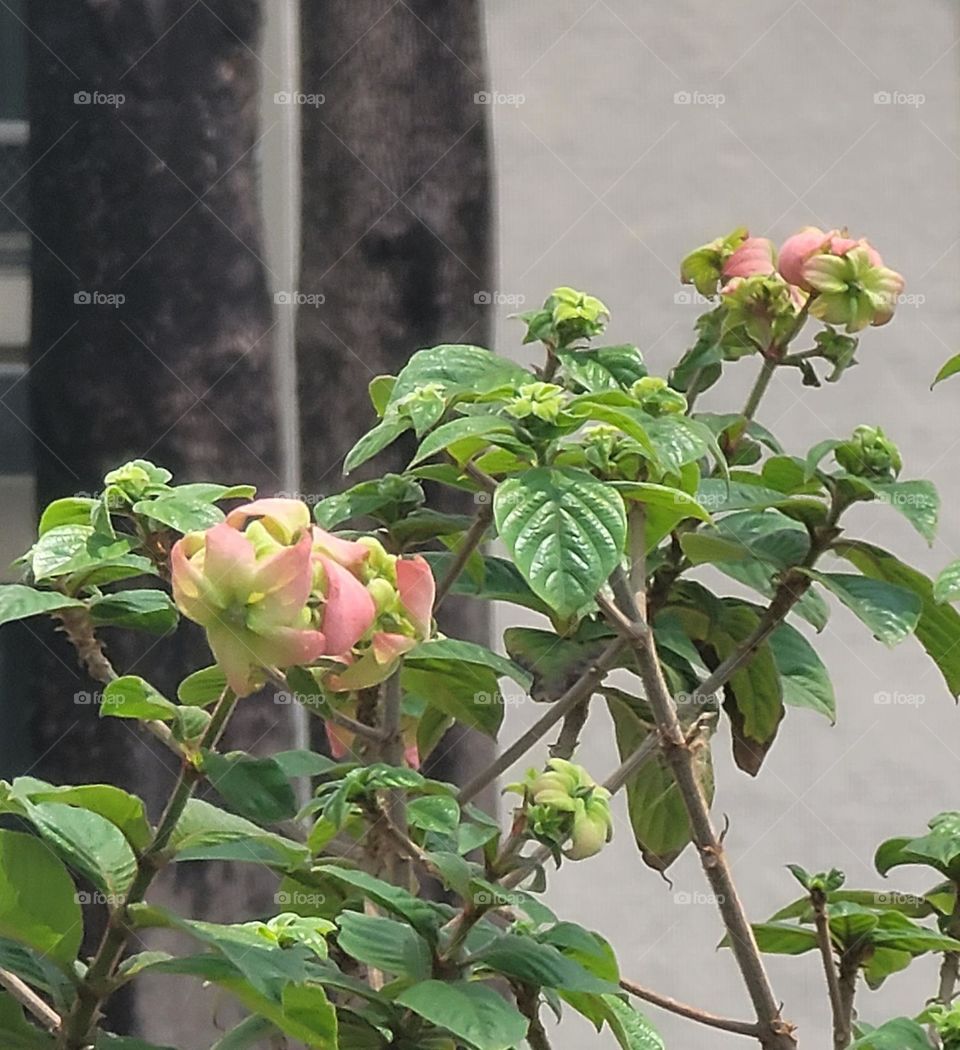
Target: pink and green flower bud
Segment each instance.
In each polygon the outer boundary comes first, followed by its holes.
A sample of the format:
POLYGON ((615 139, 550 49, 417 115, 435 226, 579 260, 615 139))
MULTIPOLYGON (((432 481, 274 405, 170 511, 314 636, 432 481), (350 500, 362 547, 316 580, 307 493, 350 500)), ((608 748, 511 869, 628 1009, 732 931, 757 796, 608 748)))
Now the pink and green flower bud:
POLYGON ((582 338, 590 338, 602 332, 609 317, 609 309, 600 299, 569 287, 559 287, 554 289, 545 306, 552 311, 553 324, 560 337, 560 344, 566 344, 582 338))
POLYGON ((725 237, 718 238, 711 242, 696 249, 685 257, 681 263, 680 276, 683 284, 693 284, 699 293, 708 298, 716 296, 722 276, 725 263, 748 238, 748 231, 744 228, 738 228, 725 237))
POLYGON ((639 401, 644 412, 653 416, 685 413, 687 409, 687 400, 683 394, 671 388, 665 378, 648 376, 635 381, 630 388, 630 394, 639 401))
POLYGON ((769 239, 756 237, 747 237, 723 263, 721 270, 723 278, 748 277, 759 275, 770 275, 776 272, 776 248, 769 239))
POLYGON ((862 425, 855 429, 851 438, 836 448, 834 454, 839 465, 851 475, 882 480, 893 480, 898 476, 902 468, 902 458, 896 445, 888 439, 880 428, 862 425))
POLYGON ((898 298, 905 285, 901 275, 875 262, 879 256, 866 244, 858 243, 841 255, 820 254, 813 257, 805 264, 803 270, 806 281, 817 294, 811 303, 810 311, 812 315, 832 325, 844 325, 847 332, 856 332, 870 325, 878 326, 887 323, 893 316, 898 298))
POLYGON ((515 418, 522 419, 533 417, 547 423, 556 423, 565 405, 566 393, 563 388, 555 384, 543 382, 521 385, 516 396, 506 404, 504 411, 515 418))
POLYGON ((724 311, 721 329, 723 334, 739 331, 748 337, 749 342, 744 341, 743 352, 748 354, 750 344, 765 350, 787 336, 792 331, 799 308, 796 292, 778 274, 731 279, 721 291, 724 311))

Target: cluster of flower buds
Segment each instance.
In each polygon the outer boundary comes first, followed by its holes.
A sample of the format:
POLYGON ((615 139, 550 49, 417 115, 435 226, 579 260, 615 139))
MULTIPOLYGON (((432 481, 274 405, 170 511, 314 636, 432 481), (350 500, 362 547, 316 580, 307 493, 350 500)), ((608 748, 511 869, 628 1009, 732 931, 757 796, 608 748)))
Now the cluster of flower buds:
POLYGON ((430 635, 436 584, 424 558, 401 558, 388 554, 374 537, 347 541, 312 525, 307 505, 292 499, 260 499, 233 510, 220 525, 184 536, 171 551, 174 599, 183 614, 206 629, 209 645, 231 688, 242 697, 262 687, 270 670, 315 665, 324 667, 323 685, 331 691, 354 690, 377 684, 393 672, 401 656, 430 635))
POLYGON ((554 348, 569 346, 579 341, 592 338, 603 331, 609 318, 609 310, 601 300, 569 287, 560 287, 555 289, 545 301, 541 309, 517 315, 528 324, 524 342, 542 342, 554 348))
POLYGON ((643 411, 652 416, 658 417, 663 415, 684 414, 687 409, 687 401, 684 395, 670 387, 666 379, 660 377, 646 376, 635 381, 630 388, 630 393, 639 403, 643 411))
POLYGON ((902 468, 902 461, 900 453, 896 445, 888 439, 879 427, 861 425, 855 429, 850 439, 837 446, 834 455, 839 465, 851 475, 878 480, 894 480, 899 474, 902 468))
POLYGON ((528 419, 532 417, 547 423, 556 423, 568 398, 566 391, 560 386, 546 382, 535 382, 520 386, 515 397, 506 404, 504 411, 516 419, 528 419))
POLYGON ((825 231, 809 226, 788 238, 778 250, 767 238, 751 237, 741 228, 690 253, 680 266, 683 283, 693 283, 701 294, 712 297, 719 294, 746 317, 765 314, 765 323, 772 328, 781 316, 796 314, 806 302, 811 315, 831 325, 844 326, 848 332, 856 332, 870 325, 882 325, 891 319, 904 284, 902 276, 885 266, 879 253, 864 239, 850 238, 844 230, 825 231))
POLYGON ((613 825, 609 801, 611 792, 596 783, 583 767, 558 757, 548 761, 546 771, 530 770, 524 780, 504 789, 522 795, 522 812, 526 820, 526 830, 531 837, 555 849, 563 848, 564 855, 573 860, 585 859, 598 853, 612 837, 613 825))

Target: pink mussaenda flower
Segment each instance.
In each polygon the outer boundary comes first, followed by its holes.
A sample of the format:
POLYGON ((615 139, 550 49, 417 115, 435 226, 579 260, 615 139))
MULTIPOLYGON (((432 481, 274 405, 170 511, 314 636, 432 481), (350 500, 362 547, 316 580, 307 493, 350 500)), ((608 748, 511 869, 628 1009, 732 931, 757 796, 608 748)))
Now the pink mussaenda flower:
POLYGON ((758 237, 747 237, 723 263, 722 276, 726 279, 759 275, 770 275, 776 271, 776 249, 769 239, 758 237))
POLYGON ((898 297, 904 288, 904 279, 900 274, 873 261, 880 256, 865 243, 858 243, 840 255, 820 254, 810 259, 803 268, 812 289, 817 293, 811 304, 810 311, 812 315, 832 325, 844 325, 847 332, 853 333, 871 325, 878 326, 886 323, 893 317, 898 297))
POLYGON ((201 533, 188 534, 175 544, 171 556, 174 599, 183 614, 206 629, 209 645, 232 690, 242 697, 262 686, 266 667, 283 668, 313 662, 327 651, 325 634, 312 628, 307 601, 311 591, 313 576, 310 535, 304 532, 298 542, 290 546, 274 545, 273 549, 259 555, 250 537, 225 521, 201 533))

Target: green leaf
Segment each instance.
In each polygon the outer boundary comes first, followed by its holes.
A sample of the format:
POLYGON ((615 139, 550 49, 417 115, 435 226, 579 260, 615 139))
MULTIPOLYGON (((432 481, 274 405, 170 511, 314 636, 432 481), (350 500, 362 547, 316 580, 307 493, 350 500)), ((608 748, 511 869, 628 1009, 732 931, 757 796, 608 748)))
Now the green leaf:
POLYGON ((504 386, 530 382, 534 379, 531 373, 505 358, 500 357, 481 347, 459 344, 445 344, 415 352, 399 374, 390 397, 391 405, 419 387, 435 383, 445 395, 461 390, 482 393, 504 386))
POLYGON ((615 994, 618 987, 616 983, 601 979, 574 960, 564 955, 553 945, 539 943, 531 937, 508 933, 498 937, 474 954, 473 959, 479 965, 531 985, 567 991, 600 994, 615 994))
POLYGON ((468 458, 490 443, 482 439, 494 434, 514 434, 514 428, 508 421, 488 415, 476 415, 472 416, 462 416, 440 426, 424 438, 409 465, 414 466, 462 441, 468 450, 464 458, 468 458))
POLYGON ((917 628, 923 604, 915 593, 900 585, 855 574, 839 573, 825 573, 807 569, 809 575, 828 589, 862 621, 880 641, 889 646, 895 646, 917 628))
POLYGON ((404 692, 414 694, 461 723, 479 730, 495 739, 503 719, 503 698, 499 688, 496 672, 487 667, 474 664, 462 664, 455 660, 429 660, 423 659, 414 664, 405 664, 401 671, 401 681, 404 692))
POLYGON ((223 521, 225 516, 220 509, 207 500, 191 498, 185 494, 172 494, 158 498, 141 500, 133 505, 133 512, 181 533, 204 530, 223 521))
POLYGON ((590 603, 621 557, 626 536, 626 516, 622 497, 584 471, 568 468, 537 468, 517 477, 508 479, 498 487, 494 500, 494 513, 499 534, 513 556, 517 566, 533 590, 560 616, 572 616, 590 603))
POLYGON ((896 1018, 881 1025, 859 1038, 851 1045, 850 1050, 930 1050, 931 1045, 924 1029, 916 1022, 908 1018, 896 1018))
POLYGON ((928 865, 952 880, 960 879, 960 812, 948 811, 937 815, 929 821, 929 834, 915 838, 901 837, 888 840, 879 847, 875 856, 875 865, 880 874, 885 875, 895 866, 917 864, 928 865))
POLYGON ((432 957, 429 944, 409 926, 394 919, 346 911, 337 919, 340 930, 337 939, 341 949, 358 961, 398 976, 419 980, 427 980, 432 974, 432 957))
POLYGON ((770 635, 769 644, 781 679, 784 703, 791 706, 807 708, 824 715, 834 724, 836 720, 836 697, 826 668, 814 649, 803 635, 789 624, 783 623, 770 635))
POLYGON ((34 826, 45 843, 55 851, 65 863, 87 879, 106 896, 108 905, 115 906, 128 890, 136 873, 136 858, 128 841, 119 828, 96 812, 59 802, 34 803, 24 800, 25 816, 34 826))
POLYGON ((143 800, 117 787, 107 784, 93 784, 73 786, 54 786, 33 778, 22 777, 15 779, 12 786, 14 796, 23 797, 32 802, 43 802, 54 801, 76 806, 97 813, 119 828, 135 850, 143 850, 152 837, 143 800))
MULTIPOLYGON (((659 749, 626 782, 628 810, 633 834, 645 862, 655 870, 664 871, 672 864, 691 841, 691 831, 687 811, 669 766, 659 749)), ((638 706, 623 693, 607 691, 605 695, 614 722, 619 756, 623 761, 641 746, 655 730, 652 723, 645 720, 638 706)), ((712 760, 709 745, 705 743, 694 752, 697 762, 697 773, 708 802, 712 802, 714 791, 712 760)))
POLYGON ((0 992, 0 1042, 5 1050, 53 1050, 55 1043, 53 1036, 39 1029, 27 1021, 18 1002, 6 993, 0 992))
POLYGON ((431 980, 421 982, 403 991, 396 999, 397 1004, 411 1010, 431 1023, 447 1030, 478 1050, 511 1050, 525 1037, 528 1026, 527 1020, 501 996, 482 983, 461 981, 449 982, 431 980))
POLYGON ((947 360, 938 372, 931 386, 931 389, 942 381, 960 372, 960 354, 956 354, 947 360))
MULTIPOLYGON (((817 948, 817 934, 812 928, 789 923, 769 922, 767 923, 753 924, 752 928, 761 952, 769 954, 800 955, 817 948)), ((729 946, 725 939, 724 946, 729 946)))
POLYGON ((399 437, 413 426, 408 418, 387 417, 359 439, 346 456, 343 465, 343 473, 348 474, 389 446, 399 437))
POLYGON ((594 639, 566 638, 549 631, 513 626, 504 632, 504 645, 513 660, 533 678, 528 686, 532 700, 539 702, 551 702, 560 698, 594 662, 609 642, 610 636, 594 639))
POLYGON ((300 749, 275 753, 272 758, 288 778, 309 777, 319 776, 327 774, 336 764, 332 759, 317 752, 300 749))
POLYGON ((297 814, 298 807, 289 779, 278 762, 271 758, 258 758, 241 751, 235 751, 224 754, 203 750, 201 767, 218 793, 238 814, 258 823, 272 823, 293 818, 297 814))
POLYGON ((641 352, 636 346, 629 344, 574 350, 559 349, 556 353, 567 376, 590 392, 628 388, 637 380, 648 375, 641 352))
POLYGON ((107 1033, 100 1033, 95 1044, 95 1050, 174 1050, 174 1048, 146 1042, 138 1038, 114 1035, 107 1033))
POLYGON ((250 1050, 261 1045, 269 1036, 279 1031, 269 1020, 261 1016, 251 1015, 242 1021, 227 1033, 212 1046, 209 1050, 250 1050))
POLYGON ((96 623, 143 630, 156 635, 164 635, 176 627, 179 617, 178 610, 167 593, 159 590, 144 589, 123 591, 93 599, 90 604, 90 613, 96 623))
POLYGON ((896 482, 877 482, 860 478, 876 495, 878 502, 885 503, 901 513, 920 534, 932 545, 936 535, 940 505, 940 499, 935 485, 927 480, 919 480, 896 482))
POLYGON ((684 416, 669 415, 650 420, 646 429, 661 461, 668 473, 679 474, 683 466, 712 454, 721 473, 727 473, 727 464, 713 434, 705 424, 684 416))
POLYGON ((67 576, 71 577, 71 590, 81 586, 100 585, 125 578, 154 572, 151 562, 143 556, 130 553, 136 542, 132 537, 110 537, 97 532, 92 526, 66 525, 52 528, 41 537, 31 550, 28 560, 36 582, 67 576))
POLYGON ((408 803, 406 815, 409 824, 424 831, 435 832, 441 834, 455 834, 460 820, 460 807, 454 798, 439 795, 415 799, 408 803))
POLYGON ((435 943, 440 924, 449 916, 449 911, 437 904, 417 897, 409 892, 362 871, 327 864, 314 867, 314 874, 328 877, 356 891, 359 896, 367 897, 384 910, 406 921, 431 943, 435 943))
POLYGON ((664 485, 642 482, 611 482, 624 499, 650 506, 660 507, 675 512, 677 522, 689 517, 705 522, 711 521, 711 515, 694 497, 677 488, 664 485))
POLYGON ((421 484, 405 475, 388 474, 383 477, 360 483, 346 490, 323 499, 314 508, 314 518, 321 527, 328 530, 345 521, 356 518, 371 516, 384 523, 393 522, 423 504, 425 497, 421 484))
POLYGON ((952 695, 956 697, 960 692, 960 646, 955 642, 960 634, 960 614, 950 606, 938 604, 933 595, 933 585, 927 577, 882 549, 863 542, 840 541, 833 546, 837 552, 848 559, 865 575, 907 588, 917 596, 921 603, 921 613, 915 632, 918 640, 940 670, 952 695))
POLYGON ((934 582, 933 595, 935 601, 940 604, 960 600, 960 559, 953 562, 941 571, 934 582))
MULTIPOLYGON (((487 601, 507 601, 549 615, 550 609, 531 589, 514 565, 505 559, 486 555, 481 559, 484 570, 481 580, 474 579, 468 572, 461 573, 455 582, 450 593, 487 601)), ((450 553, 428 552, 423 555, 427 560, 436 579, 441 580, 447 575, 455 556, 450 553)))
POLYGON ((91 525, 91 516, 99 501, 88 497, 66 497, 52 502, 46 507, 41 516, 37 533, 41 536, 53 528, 63 525, 80 525, 87 526, 91 525))
POLYGON ((524 687, 530 685, 530 676, 526 671, 511 660, 477 643, 463 640, 444 638, 438 638, 422 642, 405 656, 405 664, 415 666, 424 661, 441 660, 450 660, 485 667, 495 672, 498 677, 507 677, 524 687))
POLYGON ((277 867, 296 867, 310 855, 305 846, 277 834, 265 831, 243 817, 230 813, 199 799, 190 799, 173 832, 170 847, 176 860, 235 860, 259 863, 277 867))
POLYGON ((622 1050, 666 1050, 664 1042, 648 1019, 627 1002, 615 995, 604 995, 602 999, 606 1009, 606 1022, 622 1050))
POLYGON ((40 591, 26 585, 14 584, 0 585, 0 625, 44 613, 54 612, 62 609, 83 607, 83 602, 56 592, 40 591))
POLYGON ((0 935, 33 948, 65 968, 71 968, 78 953, 83 933, 82 913, 75 886, 67 870, 46 845, 33 836, 22 832, 0 829, 0 935))
POLYGON ((223 694, 227 686, 226 678, 221 668, 215 665, 193 672, 179 684, 177 692, 178 698, 183 705, 205 707, 219 699, 223 694))
POLYGON ((108 684, 104 691, 100 712, 100 717, 134 718, 132 719, 170 721, 177 717, 179 708, 164 697, 149 683, 137 676, 129 675, 116 679, 108 684))

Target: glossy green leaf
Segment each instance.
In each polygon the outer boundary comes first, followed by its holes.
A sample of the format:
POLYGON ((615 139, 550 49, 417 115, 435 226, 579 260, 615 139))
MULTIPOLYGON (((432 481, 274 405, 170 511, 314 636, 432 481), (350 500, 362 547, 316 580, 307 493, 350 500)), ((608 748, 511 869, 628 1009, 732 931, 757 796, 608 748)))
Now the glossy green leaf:
POLYGON ((12 787, 14 796, 20 796, 32 802, 44 802, 55 801, 93 811, 109 821, 120 829, 135 850, 141 850, 149 843, 152 833, 146 815, 144 803, 140 798, 110 784, 92 784, 72 786, 55 786, 33 778, 23 777, 14 780, 12 787))
POLYGON ((497 992, 483 983, 462 981, 448 982, 429 980, 418 983, 403 991, 396 999, 398 1005, 405 1007, 437 1026, 446 1029, 477 1050, 510 1050, 524 1038, 528 1025, 527 1020, 497 992))
POLYGON ((901 513, 920 534, 932 545, 936 535, 940 506, 940 500, 936 487, 931 481, 923 480, 888 482, 877 482, 859 478, 875 493, 878 502, 884 503, 901 513))
POLYGON ((122 591, 96 598, 90 602, 90 613, 95 622, 99 624, 143 630, 156 635, 166 634, 177 626, 179 615, 176 607, 167 593, 160 590, 145 589, 122 591))
MULTIPOLYGON (((507 601, 546 614, 550 612, 549 606, 534 593, 512 562, 495 556, 486 555, 482 557, 483 574, 481 579, 474 579, 468 572, 462 572, 451 588, 451 594, 489 601, 507 601)), ((443 580, 453 563, 454 555, 449 553, 428 552, 424 554, 436 579, 443 580)))
POLYGON ((614 995, 606 995, 602 997, 606 1010, 606 1022, 622 1050, 666 1050, 665 1044, 649 1020, 629 1003, 614 995))
POLYGON ((630 344, 572 350, 558 350, 557 355, 567 376, 589 392, 613 389, 629 388, 636 380, 645 377, 647 372, 640 349, 630 344))
POLYGON ((0 1044, 6 1050, 54 1050, 55 1042, 53 1036, 27 1021, 24 1011, 14 998, 0 991, 0 1044))
POLYGON ((408 802, 406 816, 409 824, 421 830, 443 834, 455 834, 460 818, 460 808, 455 798, 437 795, 420 798, 408 802))
POLYGON ((76 888, 67 870, 46 845, 33 836, 22 832, 0 829, 0 935, 33 948, 65 968, 72 967, 78 952, 83 934, 83 919, 76 888))
POLYGON ((83 602, 60 593, 47 591, 40 591, 26 585, 14 584, 0 585, 0 625, 44 613, 49 613, 70 608, 83 608, 83 602))
POLYGON ((202 768, 214 788, 234 811, 252 821, 265 824, 291 819, 297 814, 298 806, 289 779, 278 762, 271 758, 259 758, 240 751, 235 751, 224 754, 206 750, 202 754, 202 768))
POLYGON ((594 662, 609 642, 609 636, 590 639, 566 638, 549 631, 520 627, 510 627, 504 633, 504 645, 514 662, 520 665, 533 679, 529 687, 532 699, 538 702, 551 702, 560 698, 594 662))
POLYGON ((481 347, 463 344, 445 344, 417 351, 398 375, 389 402, 394 403, 419 387, 434 383, 444 395, 461 390, 482 393, 502 386, 533 382, 535 377, 520 366, 481 347))
POLYGON ((560 616, 572 616, 587 605, 618 563, 626 538, 626 515, 622 499, 619 495, 584 471, 568 468, 536 468, 519 477, 508 479, 498 487, 494 500, 494 512, 499 534, 531 588, 560 616))
POLYGON ((249 820, 221 809, 200 799, 191 799, 175 827, 170 846, 175 859, 184 861, 220 859, 259 863, 274 867, 294 867, 303 862, 309 854, 306 847, 280 835, 265 831, 249 820))
POLYGON ((412 427, 410 419, 395 417, 386 418, 360 438, 347 454, 344 460, 343 473, 348 474, 386 448, 412 427))
POLYGON ((571 958, 564 955, 554 945, 539 943, 531 937, 508 933, 493 940, 474 955, 474 961, 479 965, 531 985, 567 991, 600 994, 616 994, 617 984, 599 978, 571 958))
POLYGON ((473 415, 459 417, 439 426, 424 438, 409 465, 414 466, 460 442, 470 445, 467 458, 490 443, 482 439, 497 434, 513 434, 514 428, 507 420, 488 415, 473 415))
POLYGON ((812 578, 827 588, 865 624, 880 641, 889 646, 895 646, 916 629, 921 614, 922 602, 916 594, 902 586, 885 581, 847 573, 826 573, 808 570, 812 578))
POLYGON ((907 1018, 895 1018, 866 1033, 851 1044, 850 1050, 930 1050, 931 1044, 924 1029, 914 1020, 907 1018))
POLYGON ((422 642, 405 656, 405 664, 415 666, 424 661, 441 660, 457 661, 488 668, 496 673, 498 677, 508 677, 524 688, 530 683, 530 676, 523 668, 507 658, 480 644, 464 640, 444 638, 438 638, 422 642))
POLYGON ((769 644, 781 679, 784 703, 791 706, 807 708, 821 714, 834 723, 836 719, 836 698, 828 672, 816 651, 802 634, 789 624, 783 623, 770 635, 769 644))
POLYGON ((503 721, 503 700, 496 672, 487 667, 476 664, 463 664, 451 659, 423 659, 413 664, 405 665, 401 672, 401 681, 404 692, 413 694, 465 725, 478 729, 494 739, 503 721))
POLYGON ((960 599, 960 559, 953 562, 941 571, 934 582, 933 593, 934 600, 938 603, 954 602, 960 599))
POLYGON ((922 573, 903 563, 885 550, 866 543, 840 540, 835 546, 835 550, 854 564, 858 570, 867 576, 909 589, 917 596, 921 603, 921 612, 915 631, 918 640, 941 672, 953 697, 960 695, 960 648, 956 641, 960 633, 960 613, 949 605, 938 604, 934 598, 932 582, 922 573))
POLYGON ((129 675, 116 679, 108 684, 104 691, 100 712, 100 717, 134 718, 132 719, 170 721, 177 717, 179 708, 164 697, 149 683, 137 676, 129 675))
POLYGON ((205 707, 219 699, 223 694, 227 686, 226 678, 221 668, 215 665, 194 672, 186 677, 180 684, 177 691, 178 698, 183 705, 205 707))
POLYGON ((371 916, 346 910, 337 920, 340 930, 337 939, 341 949, 358 961, 398 976, 426 981, 432 974, 432 957, 429 945, 408 925, 395 919, 379 916, 371 916))
POLYGON ((960 372, 960 354, 956 354, 949 358, 940 369, 935 377, 931 387, 935 386, 940 382, 960 372))

